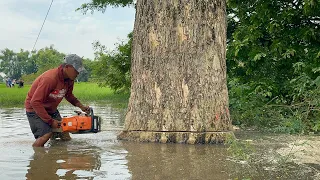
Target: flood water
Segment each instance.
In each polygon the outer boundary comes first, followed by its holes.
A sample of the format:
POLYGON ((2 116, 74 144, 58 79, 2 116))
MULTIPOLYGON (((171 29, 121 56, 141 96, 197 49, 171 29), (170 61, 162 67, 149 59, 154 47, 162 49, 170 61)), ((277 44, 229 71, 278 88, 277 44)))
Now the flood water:
MULTIPOLYGON (((319 179, 319 167, 293 163, 289 161, 281 163, 272 154, 277 145, 269 145, 265 146, 255 145, 256 153, 250 157, 256 160, 240 160, 230 154, 226 145, 195 145, 173 144, 141 143, 119 141, 115 138, 122 128, 125 110, 114 108, 109 104, 105 103, 96 104, 91 103, 95 113, 102 118, 102 132, 94 134, 71 134, 73 139, 68 142, 55 141, 47 143, 44 148, 31 148, 34 140, 23 108, 0 109, 0 179, 6 180, 15 179, 19 180, 24 179, 113 179, 170 179, 200 179, 226 180, 243 179, 291 179, 319 179)), ((58 109, 63 117, 74 114, 73 110, 78 110, 71 106, 63 106, 58 109)), ((251 137, 255 141, 259 139, 256 135, 244 134, 239 134, 240 139, 251 137)))

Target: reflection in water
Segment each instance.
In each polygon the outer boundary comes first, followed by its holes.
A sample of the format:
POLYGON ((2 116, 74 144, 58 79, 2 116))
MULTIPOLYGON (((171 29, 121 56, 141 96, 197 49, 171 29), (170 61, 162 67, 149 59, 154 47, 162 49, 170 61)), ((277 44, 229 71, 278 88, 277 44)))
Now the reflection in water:
MULTIPOLYGON (((123 142, 123 146, 128 152, 126 159, 128 160, 128 168, 132 175, 132 179, 136 180, 137 179, 166 179, 209 180, 226 180, 243 179, 266 180, 280 179, 284 180, 303 179, 303 180, 312 179, 316 171, 309 168, 291 163, 281 164, 268 164, 268 161, 263 161, 262 156, 256 158, 255 162, 244 161, 240 163, 230 159, 229 154, 227 152, 227 147, 216 145, 195 145, 173 144, 133 143, 135 142, 123 142)), ((265 149, 261 152, 265 153, 265 149)))
MULTIPOLYGON (((68 142, 52 142, 45 144, 46 148, 38 148, 32 149, 32 145, 34 138, 31 132, 28 121, 25 115, 25 110, 21 108, 0 109, 0 179, 8 180, 12 179, 16 180, 27 179, 96 179, 130 179, 131 176, 126 166, 127 162, 125 158, 126 152, 119 145, 116 139, 117 129, 121 129, 121 124, 119 119, 123 117, 123 110, 119 110, 112 108, 106 104, 95 106, 91 105, 94 109, 96 114, 102 117, 102 132, 89 134, 72 134, 72 140, 68 142)), ((61 106, 59 109, 62 116, 69 116, 74 114, 74 111, 79 109, 68 106, 61 106)))
POLYGON ((79 177, 91 179, 95 176, 92 172, 95 170, 97 171, 100 169, 101 165, 100 157, 96 147, 91 147, 90 149, 84 148, 77 146, 71 146, 64 143, 62 144, 55 143, 49 149, 41 148, 34 148, 34 153, 33 158, 30 162, 29 168, 25 178, 30 179, 36 179, 42 177, 46 179, 57 179, 61 178, 70 179, 75 179, 79 177))
POLYGON ((140 143, 124 142, 123 145, 128 152, 127 158, 128 162, 128 168, 132 174, 132 179, 228 179, 228 172, 230 163, 222 157, 226 157, 226 148, 223 146, 191 145, 175 144, 160 144, 140 143))

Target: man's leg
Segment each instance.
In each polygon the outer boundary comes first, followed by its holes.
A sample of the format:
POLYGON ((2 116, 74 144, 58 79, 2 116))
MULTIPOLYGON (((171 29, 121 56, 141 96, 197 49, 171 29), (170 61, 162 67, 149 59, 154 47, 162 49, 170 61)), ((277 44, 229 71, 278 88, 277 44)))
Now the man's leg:
POLYGON ((48 133, 36 139, 36 140, 33 144, 32 146, 35 147, 43 147, 45 143, 49 140, 52 135, 52 132, 48 133))
POLYGON ((32 133, 33 133, 36 140, 33 144, 32 146, 37 147, 43 147, 45 143, 49 140, 52 135, 52 130, 50 126, 46 123, 34 112, 26 112, 27 116, 32 133))

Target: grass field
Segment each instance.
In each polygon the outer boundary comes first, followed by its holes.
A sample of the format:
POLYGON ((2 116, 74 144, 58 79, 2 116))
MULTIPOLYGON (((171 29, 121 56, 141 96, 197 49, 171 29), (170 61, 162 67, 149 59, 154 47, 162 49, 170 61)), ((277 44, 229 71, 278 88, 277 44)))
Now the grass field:
MULTIPOLYGON (((92 102, 105 101, 120 107, 125 107, 127 104, 129 96, 128 94, 114 94, 110 88, 104 87, 100 87, 94 83, 75 83, 73 94, 84 104, 87 102, 92 102)), ((18 86, 11 88, 7 88, 4 83, 0 83, 0 107, 23 107, 26 96, 31 86, 32 85, 26 85, 22 88, 18 88, 18 86)), ((66 103, 65 101, 61 103, 66 103)))

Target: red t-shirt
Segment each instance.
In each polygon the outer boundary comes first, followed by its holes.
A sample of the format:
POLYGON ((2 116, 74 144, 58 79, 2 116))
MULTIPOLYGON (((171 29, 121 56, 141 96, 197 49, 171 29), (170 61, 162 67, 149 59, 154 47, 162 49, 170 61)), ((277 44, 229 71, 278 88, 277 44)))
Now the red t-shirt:
POLYGON ((73 91, 74 81, 69 79, 65 80, 63 76, 63 67, 61 66, 58 68, 52 69, 45 72, 36 79, 33 83, 27 95, 25 102, 25 107, 27 112, 35 112, 43 121, 47 122, 53 118, 47 113, 52 113, 56 112, 58 106, 61 101, 65 97, 68 102, 75 106, 79 102, 72 92, 73 91))

